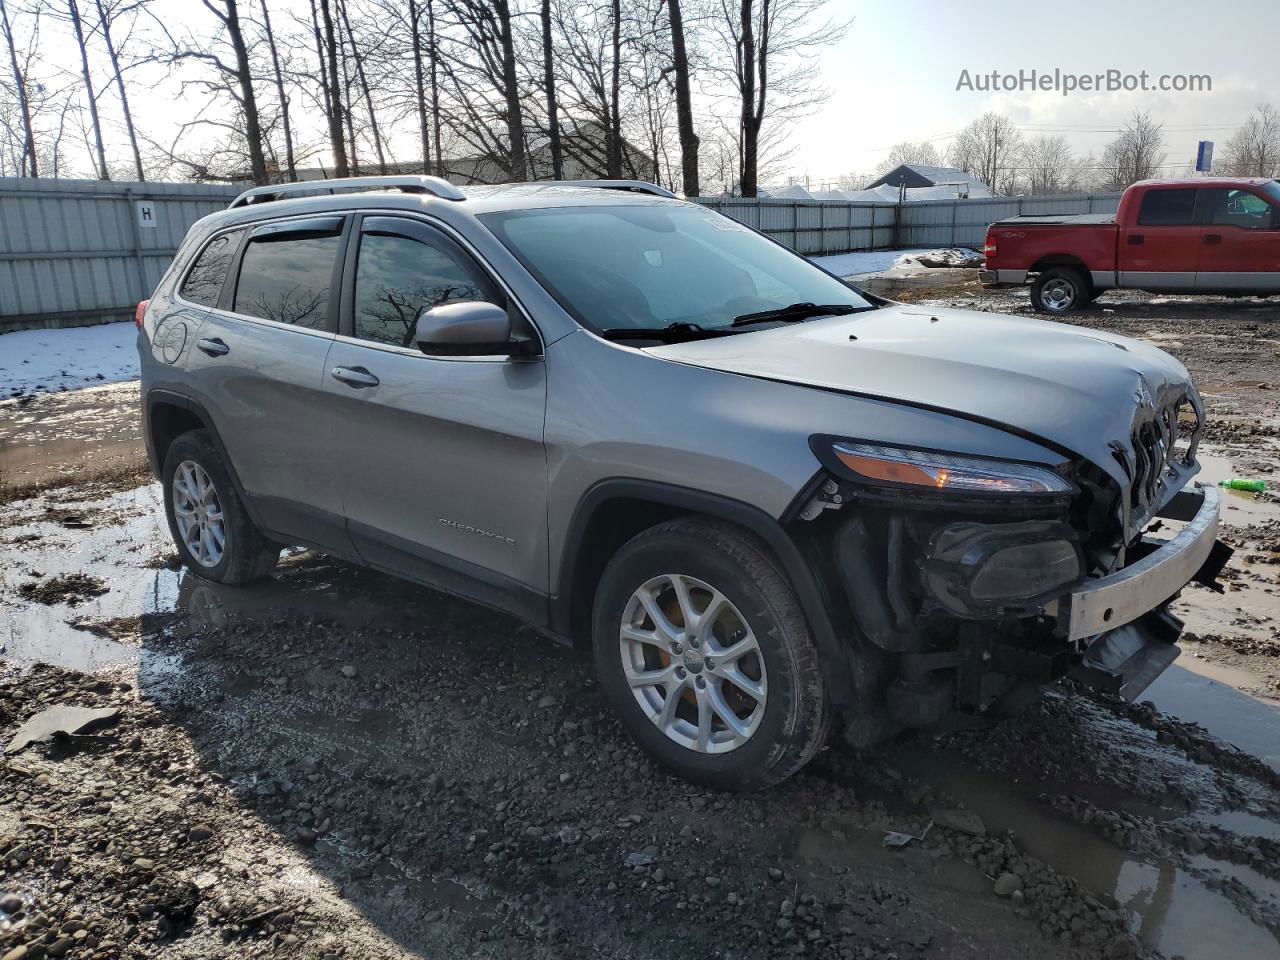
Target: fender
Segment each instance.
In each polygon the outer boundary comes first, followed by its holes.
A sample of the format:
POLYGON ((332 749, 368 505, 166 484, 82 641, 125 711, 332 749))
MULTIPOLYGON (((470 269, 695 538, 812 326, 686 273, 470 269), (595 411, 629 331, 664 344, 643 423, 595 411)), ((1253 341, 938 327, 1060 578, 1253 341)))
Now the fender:
POLYGON ((247 495, 232 461, 211 417, 200 402, 186 395, 158 387, 148 392, 144 400, 144 411, 143 420, 145 445, 152 472, 157 479, 161 479, 163 466, 152 435, 154 408, 157 404, 166 404, 182 408, 195 416, 201 423, 203 428, 210 436, 240 498, 255 525, 264 530, 262 518, 253 498, 247 495))
POLYGON ((795 593, 815 641, 833 703, 837 706, 847 706, 855 700, 848 646, 839 640, 815 575, 798 546, 776 518, 747 503, 722 496, 662 482, 627 478, 612 478, 599 481, 587 490, 575 509, 561 553, 556 593, 550 597, 550 617, 553 631, 566 637, 575 635, 573 587, 584 540, 597 511, 608 502, 621 499, 645 501, 679 511, 706 515, 731 522, 760 537, 769 547, 795 593))

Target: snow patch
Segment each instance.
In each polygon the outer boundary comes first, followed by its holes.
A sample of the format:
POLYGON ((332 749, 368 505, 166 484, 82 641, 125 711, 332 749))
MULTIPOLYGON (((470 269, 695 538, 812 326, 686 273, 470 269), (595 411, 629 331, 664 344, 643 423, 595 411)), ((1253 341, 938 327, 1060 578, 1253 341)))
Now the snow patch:
POLYGON ((137 379, 140 375, 136 347, 137 329, 131 321, 94 326, 62 329, 17 331, 0 335, 0 398, 39 392, 58 392, 92 385, 137 379))
POLYGON ((841 277, 859 276, 893 270, 903 272, 926 270, 933 267, 977 267, 981 261, 981 255, 963 248, 940 249, 932 248, 916 248, 903 250, 869 251, 810 258, 825 269, 841 277))

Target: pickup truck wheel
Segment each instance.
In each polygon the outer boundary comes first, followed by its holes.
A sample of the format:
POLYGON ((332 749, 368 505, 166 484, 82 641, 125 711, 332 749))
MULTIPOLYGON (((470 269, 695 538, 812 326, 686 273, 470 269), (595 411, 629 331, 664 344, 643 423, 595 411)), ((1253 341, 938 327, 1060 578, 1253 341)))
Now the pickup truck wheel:
POLYGON ((1086 304, 1090 299, 1090 283, 1078 269, 1071 267, 1054 267, 1040 273, 1032 286, 1031 297, 1033 306, 1036 310, 1054 315, 1062 315, 1074 308, 1086 304))
POLYGON ((829 709, 815 646, 795 594, 761 542, 731 526, 697 520, 678 520, 656 526, 629 541, 608 564, 597 590, 593 619, 593 644, 598 674, 605 692, 624 723, 646 751, 682 777, 714 788, 741 791, 759 789, 783 780, 802 767, 826 741, 829 709))
POLYGON ((276 565, 281 547, 263 537, 252 522, 209 435, 203 429, 181 434, 172 442, 166 454, 162 471, 166 515, 174 543, 183 562, 191 571, 208 580, 229 584, 240 584, 266 575, 276 565))

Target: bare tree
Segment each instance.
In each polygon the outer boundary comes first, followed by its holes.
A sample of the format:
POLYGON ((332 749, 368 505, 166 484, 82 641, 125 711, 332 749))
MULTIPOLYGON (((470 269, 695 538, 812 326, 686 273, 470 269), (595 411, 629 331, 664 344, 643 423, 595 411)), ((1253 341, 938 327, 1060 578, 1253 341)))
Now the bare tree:
MULTIPOLYGON (((430 129, 428 118, 428 112, 426 82, 426 71, 424 71, 421 15, 418 0, 408 0, 410 22, 411 42, 416 98, 416 110, 418 121, 420 145, 424 173, 429 174, 433 172, 430 129)), ((434 61, 435 52, 429 46, 431 56, 434 61)))
POLYGON ((812 55, 817 48, 836 42, 847 31, 848 23, 820 19, 827 0, 736 0, 719 0, 719 15, 714 19, 722 40, 732 52, 730 63, 718 70, 729 81, 737 101, 739 117, 739 189, 742 196, 757 196, 761 153, 761 133, 767 117, 781 118, 814 107, 819 93, 817 65, 812 55))
POLYGON ((1032 195, 1055 194, 1077 189, 1079 185, 1076 163, 1066 137, 1062 135, 1041 135, 1025 141, 1022 157, 1022 162, 1026 191, 1032 195))
POLYGON ((546 100, 548 142, 552 171, 552 179, 557 180, 564 179, 563 153, 554 67, 554 47, 552 27, 552 0, 541 0, 540 8, 541 46, 543 73, 543 83, 546 100))
POLYGON ((32 124, 28 80, 19 63, 17 44, 15 40, 5 0, 0 0, 0 24, 3 28, 13 76, 15 95, 19 106, 23 135, 22 159, 19 165, 19 174, 34 177, 39 177, 35 132, 32 124))
POLYGON ((1274 178, 1280 173, 1280 113, 1271 104, 1260 104, 1246 122, 1227 142, 1224 157, 1224 166, 1227 173, 1232 176, 1274 178))
POLYGON ((112 34, 113 24, 121 14, 135 11, 146 0, 139 0, 122 7, 120 0, 95 0, 98 19, 98 24, 111 65, 114 81, 120 101, 127 136, 133 157, 136 179, 141 182, 146 179, 120 57, 120 48, 112 34))
POLYGON ((353 33, 345 0, 336 0, 350 49, 356 75, 362 91, 369 117, 370 128, 380 173, 385 175, 388 170, 384 143, 379 129, 376 110, 373 101, 364 63, 364 55, 353 33))
POLYGON ((101 124, 93 82, 88 59, 88 54, 84 31, 77 0, 67 0, 67 16, 72 26, 80 57, 82 77, 85 85, 85 95, 92 123, 94 152, 97 160, 97 178, 110 181, 110 173, 107 167, 101 124))
POLYGON ((279 103, 285 148, 285 164, 286 176, 290 182, 297 181, 293 136, 290 119, 290 102, 286 91, 277 43, 271 22, 267 0, 261 0, 264 33, 267 41, 279 103))
MULTIPOLYGON (((323 36, 322 57, 328 104, 328 133, 335 166, 335 176, 341 178, 351 176, 343 130, 344 109, 338 70, 338 47, 333 18, 329 0, 319 0, 319 8, 323 24, 323 36)), ((321 44, 320 27, 316 25, 317 45, 321 44)), ((315 0, 312 0, 313 7, 312 14, 315 19, 315 0)))
POLYGON ((1012 193, 1016 185, 1017 165, 1022 149, 1021 135, 1009 119, 989 111, 974 120, 959 133, 948 151, 949 165, 960 169, 985 183, 998 195, 1012 193))
POLYGON ((1124 188, 1136 182, 1154 177, 1164 163, 1167 155, 1163 148, 1163 125, 1152 120, 1148 112, 1135 110, 1120 131, 1118 137, 1105 147, 1102 159, 1103 185, 1113 188, 1124 188))
POLYGON ((882 175, 904 164, 915 164, 935 166, 941 165, 942 160, 935 146, 927 141, 916 142, 904 141, 896 144, 891 148, 885 159, 878 168, 878 173, 882 175))
POLYGON ((667 0, 672 49, 672 64, 675 77, 675 93, 681 157, 682 184, 684 194, 688 197, 697 197, 700 193, 698 154, 700 140, 695 130, 690 83, 690 65, 686 42, 686 33, 680 0, 667 0))

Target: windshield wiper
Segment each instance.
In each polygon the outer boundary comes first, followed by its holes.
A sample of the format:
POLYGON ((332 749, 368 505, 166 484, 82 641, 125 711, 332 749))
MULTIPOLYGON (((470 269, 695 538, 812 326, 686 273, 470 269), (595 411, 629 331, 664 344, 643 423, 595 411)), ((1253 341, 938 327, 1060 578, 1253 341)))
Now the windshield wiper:
POLYGON ((778 321, 783 322, 795 322, 817 316, 839 316, 874 309, 870 306, 863 307, 847 304, 817 304, 810 302, 799 302, 775 309, 737 316, 729 326, 738 327, 758 323, 778 321))
POLYGON ((704 338, 730 335, 737 332, 722 328, 706 328, 692 322, 678 321, 661 327, 613 328, 602 330, 601 335, 608 340, 657 340, 666 343, 681 343, 704 338))

